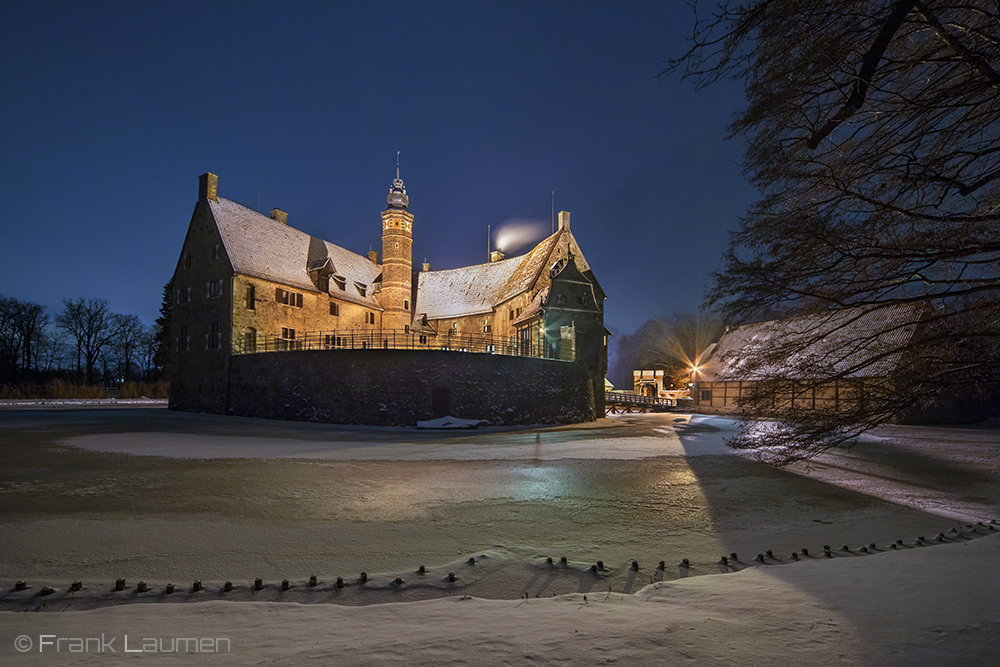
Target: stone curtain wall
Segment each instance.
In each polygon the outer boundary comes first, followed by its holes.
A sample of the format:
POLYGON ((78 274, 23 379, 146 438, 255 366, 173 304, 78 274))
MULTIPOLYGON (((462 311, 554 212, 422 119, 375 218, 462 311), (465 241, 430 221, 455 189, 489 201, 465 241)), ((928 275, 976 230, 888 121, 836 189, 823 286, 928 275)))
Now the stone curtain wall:
POLYGON ((549 423, 570 423, 594 420, 593 394, 587 373, 581 364, 542 359, 483 354, 414 350, 317 350, 237 355, 230 359, 230 379, 227 412, 239 416, 332 423, 402 426, 447 415, 465 419, 483 419, 492 425, 515 425, 549 423))

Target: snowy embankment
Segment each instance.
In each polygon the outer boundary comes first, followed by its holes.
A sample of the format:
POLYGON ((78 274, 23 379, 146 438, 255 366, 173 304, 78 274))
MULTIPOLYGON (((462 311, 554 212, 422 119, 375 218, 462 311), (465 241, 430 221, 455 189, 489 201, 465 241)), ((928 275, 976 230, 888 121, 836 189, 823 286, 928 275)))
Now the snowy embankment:
POLYGON ((935 546, 911 546, 861 557, 813 557, 783 565, 760 565, 725 575, 703 576, 648 585, 633 596, 597 591, 540 599, 488 600, 457 596, 434 600, 353 607, 302 603, 311 591, 296 587, 287 592, 286 602, 235 603, 218 600, 188 604, 136 604, 73 612, 72 600, 60 595, 64 613, 0 613, 0 661, 4 664, 99 664, 112 653, 141 652, 144 665, 173 664, 177 658, 166 651, 224 653, 215 664, 315 664, 439 667, 507 664, 752 665, 915 665, 990 664, 1000 630, 995 565, 1000 557, 1000 534, 975 539, 955 539, 935 546))

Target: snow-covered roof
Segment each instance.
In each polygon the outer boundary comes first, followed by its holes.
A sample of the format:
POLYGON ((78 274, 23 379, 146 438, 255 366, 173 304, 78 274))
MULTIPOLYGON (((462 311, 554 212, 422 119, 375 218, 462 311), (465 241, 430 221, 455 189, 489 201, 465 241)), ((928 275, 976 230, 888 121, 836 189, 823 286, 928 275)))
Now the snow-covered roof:
POLYGON ((346 289, 341 289, 337 280, 331 281, 330 293, 337 298, 379 309, 372 286, 382 269, 367 258, 315 237, 219 196, 209 202, 227 253, 235 271, 240 274, 264 279, 306 291, 318 292, 309 275, 309 270, 326 266, 324 259, 329 259, 331 273, 347 279, 346 289), (365 295, 352 283, 366 285, 365 295), (326 254, 325 258, 315 257, 317 252, 326 254))
POLYGON ((542 313, 542 309, 547 301, 551 286, 547 286, 539 291, 524 309, 521 315, 510 324, 516 326, 525 323, 538 316, 542 313))
POLYGON ((921 306, 914 304, 904 304, 880 308, 871 307, 848 309, 740 326, 727 331, 713 348, 700 369, 701 377, 706 380, 752 380, 770 377, 803 378, 837 375, 854 378, 885 377, 897 367, 901 359, 900 348, 912 337, 920 318, 921 306))
POLYGON ((549 268, 549 259, 557 245, 564 242, 573 254, 582 272, 590 269, 569 229, 561 229, 542 241, 525 255, 500 261, 441 271, 421 272, 418 278, 418 287, 415 312, 427 315, 430 320, 489 313, 498 305, 532 288, 541 272, 549 268))

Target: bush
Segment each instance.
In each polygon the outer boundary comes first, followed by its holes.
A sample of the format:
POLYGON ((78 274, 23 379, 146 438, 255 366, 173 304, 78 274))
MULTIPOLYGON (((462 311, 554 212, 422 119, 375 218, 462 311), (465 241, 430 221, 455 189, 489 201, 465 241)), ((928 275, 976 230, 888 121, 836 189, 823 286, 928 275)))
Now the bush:
MULTIPOLYGON (((52 380, 47 384, 38 383, 0 386, 0 399, 10 400, 57 399, 100 399, 109 398, 105 387, 75 384, 59 378, 52 380)), ((169 395, 169 382, 164 380, 153 383, 124 382, 121 386, 116 398, 127 399, 147 398, 152 399, 167 399, 169 395)))
POLYGON ((51 381, 45 389, 44 393, 41 397, 52 399, 97 399, 106 398, 106 393, 104 388, 95 386, 73 384, 58 378, 51 381))
POLYGON ((123 399, 135 399, 139 398, 160 399, 167 399, 169 396, 169 382, 164 380, 153 383, 146 383, 126 382, 122 384, 119 391, 118 398, 123 399))

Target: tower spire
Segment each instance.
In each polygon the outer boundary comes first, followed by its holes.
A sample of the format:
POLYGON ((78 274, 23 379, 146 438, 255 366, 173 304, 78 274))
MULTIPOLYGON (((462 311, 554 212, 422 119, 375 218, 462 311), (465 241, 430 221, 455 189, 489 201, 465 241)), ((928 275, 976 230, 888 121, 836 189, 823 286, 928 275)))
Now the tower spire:
POLYGON ((387 198, 387 202, 390 209, 400 209, 407 210, 408 204, 408 199, 403 181, 400 177, 399 166, 399 158, 400 152, 397 150, 397 169, 396 178, 394 179, 387 198))

